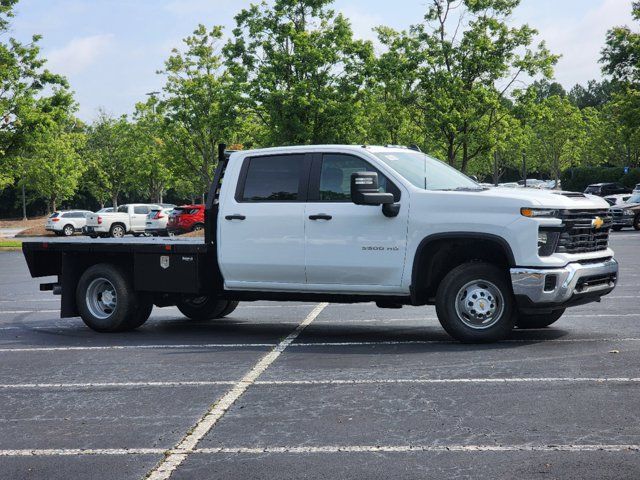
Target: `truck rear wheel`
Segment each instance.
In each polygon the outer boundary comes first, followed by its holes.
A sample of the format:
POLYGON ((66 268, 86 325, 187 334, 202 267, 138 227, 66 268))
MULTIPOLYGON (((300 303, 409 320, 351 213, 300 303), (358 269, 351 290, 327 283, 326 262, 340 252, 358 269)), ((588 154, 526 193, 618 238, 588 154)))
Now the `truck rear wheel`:
POLYGON ((456 267, 447 274, 440 284, 436 296, 436 311, 441 325, 453 338, 466 343, 482 343, 502 340, 509 335, 514 325, 514 300, 508 280, 504 272, 494 265, 483 262, 469 262, 456 267))
POLYGON ((523 314, 519 313, 517 316, 516 323, 517 327, 521 329, 531 329, 544 328, 552 324, 562 317, 566 309, 559 309, 547 314, 523 314))
POLYGON ((181 313, 192 320, 205 320, 221 318, 233 312, 238 305, 238 301, 230 301, 208 296, 201 296, 182 300, 177 306, 181 313))
POLYGON ((81 316, 85 324, 92 329, 99 332, 117 332, 131 330, 140 326, 149 318, 153 305, 151 299, 146 296, 140 295, 133 291, 133 287, 129 276, 118 267, 108 264, 98 264, 87 269, 80 278, 76 291, 76 303, 81 316))

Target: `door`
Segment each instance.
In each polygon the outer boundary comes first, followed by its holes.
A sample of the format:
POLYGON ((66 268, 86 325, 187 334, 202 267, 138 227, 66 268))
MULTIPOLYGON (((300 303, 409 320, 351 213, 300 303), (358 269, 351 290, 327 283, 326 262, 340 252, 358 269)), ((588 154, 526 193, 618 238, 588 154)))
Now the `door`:
POLYGON ((408 200, 403 201, 400 189, 371 165, 367 160, 353 155, 325 153, 314 158, 305 217, 306 227, 306 248, 307 284, 312 285, 326 285, 320 290, 341 291, 335 285, 350 285, 353 291, 400 291, 405 258, 408 216, 408 200), (401 204, 400 212, 397 217, 390 218, 383 215, 381 206, 354 205, 350 198, 350 174, 361 171, 378 171, 380 190, 394 194, 395 200, 401 204))
POLYGON ((226 287, 232 289, 281 291, 304 288, 305 278, 304 208, 306 199, 311 156, 303 154, 248 157, 244 160, 239 177, 235 195, 226 194, 219 216, 219 248, 220 264, 226 287))
POLYGON ((131 219, 131 230, 138 232, 144 231, 146 227, 146 222, 147 216, 151 210, 150 206, 142 205, 137 205, 133 207, 133 212, 130 217, 131 219))

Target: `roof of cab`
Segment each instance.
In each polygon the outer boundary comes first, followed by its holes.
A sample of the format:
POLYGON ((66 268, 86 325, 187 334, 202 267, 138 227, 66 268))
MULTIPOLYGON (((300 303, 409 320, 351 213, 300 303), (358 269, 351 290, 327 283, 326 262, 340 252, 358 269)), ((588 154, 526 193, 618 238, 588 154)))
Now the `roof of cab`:
POLYGON ((329 144, 323 144, 321 145, 302 145, 292 146, 272 147, 249 150, 241 150, 232 152, 232 155, 236 154, 240 154, 244 156, 265 154, 272 153, 284 153, 307 152, 329 151, 333 150, 359 152, 365 151, 374 152, 413 151, 417 151, 407 148, 409 147, 393 146, 361 145, 329 144))

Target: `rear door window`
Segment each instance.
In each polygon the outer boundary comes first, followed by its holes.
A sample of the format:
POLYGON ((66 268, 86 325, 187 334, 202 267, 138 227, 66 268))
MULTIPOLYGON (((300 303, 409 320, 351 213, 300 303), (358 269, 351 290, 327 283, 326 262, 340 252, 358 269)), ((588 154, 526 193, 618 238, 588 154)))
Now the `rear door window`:
POLYGON ((297 154, 293 155, 279 155, 255 157, 246 160, 248 165, 242 167, 246 172, 241 192, 236 196, 237 200, 247 202, 289 202, 304 201, 301 194, 302 177, 305 170, 304 154, 297 154))
POLYGON ((134 214, 142 214, 146 215, 149 213, 150 209, 149 207, 145 206, 135 206, 134 209, 134 214))

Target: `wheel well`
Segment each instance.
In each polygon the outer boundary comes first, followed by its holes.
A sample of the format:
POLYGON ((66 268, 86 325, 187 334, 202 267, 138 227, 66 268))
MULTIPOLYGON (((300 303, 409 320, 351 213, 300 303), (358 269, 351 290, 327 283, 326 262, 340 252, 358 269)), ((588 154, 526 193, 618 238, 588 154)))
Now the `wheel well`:
POLYGON ((464 263, 475 260, 488 262, 506 268, 516 265, 512 252, 507 242, 500 237, 489 235, 460 235, 430 237, 426 238, 418 247, 414 261, 412 276, 412 303, 419 305, 432 302, 435 297, 438 286, 447 273, 456 267, 464 263))
POLYGON ((112 224, 110 228, 110 232, 115 226, 119 225, 122 226, 125 230, 126 233, 126 225, 124 223, 120 222, 116 222, 112 223, 112 224))

